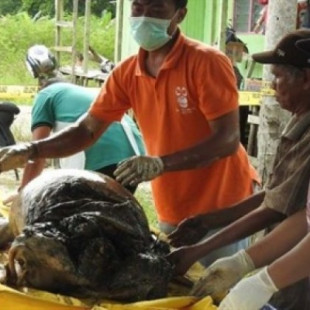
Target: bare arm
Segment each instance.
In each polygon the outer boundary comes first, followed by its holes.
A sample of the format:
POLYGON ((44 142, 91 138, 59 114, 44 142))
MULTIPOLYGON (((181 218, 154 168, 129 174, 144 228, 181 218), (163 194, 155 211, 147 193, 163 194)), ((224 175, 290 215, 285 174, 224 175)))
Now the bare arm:
POLYGON ((309 262, 310 258, 310 234, 306 234, 308 235, 290 251, 286 254, 277 260, 272 264, 268 267, 268 271, 275 284, 278 289, 281 289, 290 285, 300 280, 309 276, 310 272, 310 266, 309 262))
POLYGON ((110 122, 99 121, 99 120, 93 117, 88 113, 87 113, 77 121, 77 122, 54 135, 42 140, 37 141, 33 142, 36 147, 36 152, 32 158, 55 158, 68 156, 76 153, 83 150, 92 145, 107 128, 110 124, 110 122))
POLYGON ((235 110, 219 118, 209 122, 211 130, 211 135, 206 139, 200 143, 192 147, 182 151, 168 155, 162 157, 165 171, 172 171, 197 168, 207 165, 218 159, 231 155, 238 149, 239 143, 239 117, 238 110, 235 110))
POLYGON ((252 259, 254 264, 256 268, 260 268, 269 264, 290 250, 301 240, 305 237, 307 233, 307 228, 305 208, 291 216, 286 219, 281 223, 267 235, 262 239, 250 247, 246 251, 252 259))
POLYGON ((178 225, 177 229, 168 236, 170 240, 171 245, 177 247, 192 244, 197 242, 203 238, 207 233, 210 229, 214 229, 229 225, 230 224, 260 206, 265 196, 265 191, 260 192, 255 194, 228 208, 221 210, 209 213, 198 215, 184 220, 178 225))
MULTIPOLYGON (((36 177, 41 174, 41 173, 44 168, 45 163, 45 159, 43 158, 38 158, 32 161, 29 161, 25 167, 22 180, 20 187, 20 189, 24 187, 27 184, 33 179, 36 177)), ((42 126, 35 128, 32 133, 32 141, 40 140, 49 137, 49 136, 51 132, 51 128, 47 126, 42 126)))
POLYGON ((263 205, 239 219, 202 242, 189 246, 180 248, 171 253, 168 257, 176 266, 176 273, 183 274, 187 271, 190 266, 197 261, 211 252, 226 245, 230 244, 238 240, 248 236, 281 220, 283 221, 284 215, 265 207, 263 205))
POLYGON ((240 239, 244 238, 269 226, 279 221, 284 219, 284 215, 263 206, 259 207, 228 226, 224 228, 219 232, 204 241, 193 246, 193 255, 198 255, 198 259, 205 256, 210 252, 216 249, 232 243, 240 239))
POLYGON ((256 193, 236 204, 235 204, 228 208, 203 215, 205 216, 205 222, 207 226, 213 229, 218 228, 222 226, 226 226, 232 223, 260 206, 265 196, 265 191, 261 191, 256 193))

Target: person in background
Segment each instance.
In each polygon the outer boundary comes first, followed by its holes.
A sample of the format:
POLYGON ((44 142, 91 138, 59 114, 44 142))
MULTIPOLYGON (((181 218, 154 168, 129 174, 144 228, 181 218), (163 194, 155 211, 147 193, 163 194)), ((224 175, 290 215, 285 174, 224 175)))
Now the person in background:
MULTIPOLYGON (((295 46, 296 42, 303 39, 310 39, 310 30, 298 30, 285 35, 276 46, 274 50, 252 55, 255 61, 265 64, 272 64, 272 72, 274 76, 272 86, 275 91, 275 96, 282 108, 291 112, 292 116, 281 136, 274 163, 273 169, 265 186, 265 190, 258 194, 261 200, 257 199, 257 195, 250 197, 232 208, 213 215, 216 219, 220 217, 225 225, 229 218, 233 223, 216 234, 202 242, 184 247, 184 235, 189 236, 193 232, 201 231, 212 220, 212 214, 201 215, 199 219, 193 219, 188 223, 181 224, 178 230, 170 235, 172 245, 181 247, 170 253, 170 259, 176 266, 176 270, 180 273, 184 273, 193 263, 216 249, 268 227, 305 208, 307 196, 307 190, 310 174, 310 105, 309 101, 310 91, 310 64, 309 57, 302 51, 295 46), (237 211, 253 210, 241 218, 237 211)), ((224 288, 229 289, 243 276, 255 268, 245 251, 239 251, 226 262, 215 262, 194 289, 193 294, 202 290, 207 295, 216 293, 224 288), (244 265, 243 272, 238 272, 237 265, 244 265)), ((282 310, 291 309, 304 309, 302 305, 304 301, 302 297, 308 290, 307 281, 302 281, 289 291, 278 294, 277 307, 282 310)))
MULTIPOLYGON (((115 67, 104 84, 99 95, 94 101, 89 111, 74 125, 52 137, 0 151, 0 171, 5 171, 30 160, 68 156, 91 146, 113 121, 119 121, 128 109, 132 109, 146 144, 147 156, 135 156, 121 163, 115 172, 116 179, 124 185, 134 186, 145 181, 151 181, 153 196, 158 217, 160 230, 165 233, 171 232, 183 219, 199 214, 223 209, 253 194, 253 185, 258 179, 255 171, 249 162, 246 152, 240 143, 239 134, 238 95, 234 73, 229 59, 221 52, 209 46, 185 37, 178 26, 187 14, 187 0, 131 0, 130 28, 133 36, 140 46, 138 54, 130 57, 115 67)), ((241 241, 217 253, 217 257, 234 252, 248 244, 241 241)))
MULTIPOLYGON (((306 28, 310 28, 310 23, 309 14, 310 10, 309 3, 310 5, 309 0, 297 0, 297 8, 296 25, 296 29, 306 28)), ((255 33, 260 33, 264 34, 266 30, 266 26, 268 15, 268 4, 269 0, 258 0, 261 5, 263 5, 260 15, 253 29, 254 34, 255 33)))
POLYGON ((258 0, 259 4, 260 4, 263 6, 260 12, 260 14, 258 20, 257 20, 253 29, 253 32, 256 33, 260 33, 264 34, 266 30, 266 26, 268 10, 268 0, 258 0))
MULTIPOLYGON (((260 271, 250 277, 244 278, 233 288, 220 305, 219 310, 256 310, 261 308, 276 292, 293 284, 302 279, 309 278, 310 272, 310 203, 310 184, 309 182, 306 209, 298 212, 284 221, 268 235, 262 240, 253 246, 246 250, 246 254, 251 264, 256 268, 262 268, 260 271)), ((296 42, 296 46, 308 55, 310 61, 310 40, 301 40, 296 42)), ((239 272, 243 267, 232 264, 231 267, 231 272, 235 272, 239 267, 239 272)), ((224 258, 222 262, 218 261, 218 264, 229 261, 232 258, 224 258)), ((204 290, 205 286, 203 284, 200 288, 200 294, 204 290)), ((305 304, 303 309, 309 309, 309 305, 305 304)), ((240 276, 245 273, 241 271, 240 276)))
MULTIPOLYGON (((34 78, 38 79, 39 91, 33 102, 31 122, 32 140, 48 138, 52 132, 57 132, 78 120, 89 108, 92 102, 98 94, 98 91, 79 86, 69 83, 63 79, 58 69, 58 65, 56 59, 49 49, 43 45, 34 45, 28 49, 26 59, 26 65, 28 70, 34 78)), ((113 122, 104 135, 102 135, 92 147, 68 157, 58 159, 60 168, 84 169, 96 171, 107 175, 114 178, 114 172, 118 163, 126 158, 131 156, 145 153, 143 140, 141 134, 136 125, 129 115, 125 115, 120 122, 113 122)), ((23 188, 26 184, 41 173, 45 165, 45 159, 39 159, 35 161, 28 162, 25 168, 23 176, 19 190, 23 188)), ((127 186, 127 189, 133 193, 137 186, 127 186)), ((4 200, 7 204, 13 199, 15 195, 13 195, 4 200)))
POLYGON ((39 90, 47 80, 51 78, 64 78, 58 68, 58 64, 56 59, 52 52, 44 45, 38 44, 34 44, 36 45, 31 46, 27 51, 25 63, 27 68, 29 72, 33 78, 37 79, 38 83, 39 90))
MULTIPOLYGON (((52 78, 47 80, 35 98, 32 109, 31 128, 33 140, 43 139, 49 137, 52 131, 57 132, 62 129, 73 123, 83 115, 88 110, 91 103, 97 95, 97 91, 69 83, 57 78, 52 78)), ((144 154, 144 144, 140 133, 136 125, 129 115, 124 115, 121 121, 112 123, 104 134, 97 140, 95 144, 83 151, 68 157, 60 158, 59 163, 61 168, 85 169, 99 172, 114 178, 114 172, 118 163, 127 158, 137 154, 144 154)), ((23 188, 28 182, 41 173, 45 165, 45 159, 41 158, 28 163, 25 168, 20 188, 23 188)), ((133 193, 137 186, 126 186, 133 193)))

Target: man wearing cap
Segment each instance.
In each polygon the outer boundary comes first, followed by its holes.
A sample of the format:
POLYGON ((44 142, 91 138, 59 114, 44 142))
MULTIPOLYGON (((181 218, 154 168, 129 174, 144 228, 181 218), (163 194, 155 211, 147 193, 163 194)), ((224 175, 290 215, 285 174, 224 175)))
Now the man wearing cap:
MULTIPOLYGON (((220 310, 231 309, 229 310, 239 309, 255 310, 262 307, 277 291, 295 283, 302 279, 308 278, 310 273, 310 194, 310 184, 309 182, 306 207, 307 211, 303 209, 290 216, 284 221, 262 240, 246 250, 247 253, 255 263, 256 268, 261 267, 265 267, 252 276, 244 278, 233 288, 220 305, 220 310), (289 230, 290 234, 286 234, 289 230), (286 238, 282 238, 285 234, 286 238)), ((296 42, 296 46, 306 53, 310 59, 310 39, 304 39, 296 42)), ((309 305, 305 305, 304 308, 309 310, 309 305)))
MULTIPOLYGON (((187 0, 132 0, 130 22, 132 35, 141 47, 138 54, 125 60, 113 70, 86 116, 81 119, 76 126, 72 127, 54 137, 23 146, 21 150, 12 149, 0 150, 0 171, 12 168, 16 164, 21 165, 29 159, 66 156, 85 148, 93 143, 112 121, 120 120, 125 111, 132 108, 142 133, 146 145, 148 156, 136 156, 126 161, 116 170, 117 180, 123 184, 135 185, 141 182, 152 180, 152 190, 161 231, 168 233, 175 229, 177 224, 187 217, 224 208, 253 194, 253 183, 257 178, 256 173, 249 163, 246 153, 239 140, 239 116, 238 95, 234 73, 229 59, 221 52, 211 47, 185 37, 177 26, 185 18, 187 11, 187 0)), ((245 244, 241 243, 216 256, 229 255, 245 244)))
MULTIPOLYGON (((281 136, 273 168, 265 187, 263 201, 259 202, 251 197, 241 203, 230 211, 237 212, 240 208, 249 210, 256 204, 256 209, 232 223, 217 234, 195 245, 181 247, 170 254, 170 260, 176 264, 176 268, 179 273, 184 273, 193 263, 214 250, 238 239, 247 236, 278 222, 306 207, 307 190, 310 174, 310 65, 309 56, 294 45, 298 41, 304 39, 310 39, 310 30, 299 30, 286 35, 277 45, 274 50, 252 55, 255 61, 265 64, 272 64, 272 71, 274 78, 272 85, 275 91, 276 98, 281 107, 291 112, 292 116, 281 136)), ((197 284, 192 293, 197 296, 206 295, 215 295, 220 292, 227 291, 249 272, 260 266, 255 266, 255 261, 246 251, 242 250, 232 256, 218 260, 208 268, 206 273, 197 284)), ((279 309, 306 309, 297 290, 292 296, 288 295, 291 301, 283 300, 279 301, 279 309)), ((240 310, 245 308, 234 307, 221 309, 240 310)), ((176 237, 172 235, 172 243, 179 243, 176 237)), ((264 278, 268 278, 268 271, 265 270, 264 278)), ((305 291, 301 282, 302 293, 305 291)))

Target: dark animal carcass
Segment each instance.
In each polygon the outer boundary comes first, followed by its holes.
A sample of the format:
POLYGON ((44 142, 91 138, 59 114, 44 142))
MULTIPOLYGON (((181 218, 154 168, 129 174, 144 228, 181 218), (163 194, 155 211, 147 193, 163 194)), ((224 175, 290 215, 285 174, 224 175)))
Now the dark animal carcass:
POLYGON ((22 191, 12 207, 10 218, 10 229, 16 236, 9 251, 9 263, 7 269, 7 283, 13 283, 19 286, 26 286, 78 297, 104 298, 127 301, 134 301, 152 299, 163 297, 167 295, 167 287, 172 275, 172 267, 164 256, 169 252, 169 247, 164 243, 156 240, 150 231, 147 220, 142 208, 132 195, 111 178, 91 172, 70 170, 59 170, 46 173, 29 183, 22 191))

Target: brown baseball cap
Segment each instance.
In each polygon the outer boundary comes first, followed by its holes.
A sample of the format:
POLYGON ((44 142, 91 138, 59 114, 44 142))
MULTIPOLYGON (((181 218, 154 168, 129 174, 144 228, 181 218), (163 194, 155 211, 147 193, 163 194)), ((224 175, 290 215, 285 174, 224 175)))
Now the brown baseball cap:
POLYGON ((274 50, 258 53, 253 54, 252 57, 256 62, 264 64, 276 64, 291 65, 296 67, 303 68, 310 67, 310 60, 309 55, 302 49, 296 46, 296 43, 301 40, 310 39, 310 30, 297 30, 293 32, 289 33, 282 38, 276 46, 274 50))
POLYGON ((303 40, 298 40, 296 43, 296 47, 300 49, 304 52, 307 53, 308 57, 310 57, 310 39, 301 39, 303 40))

